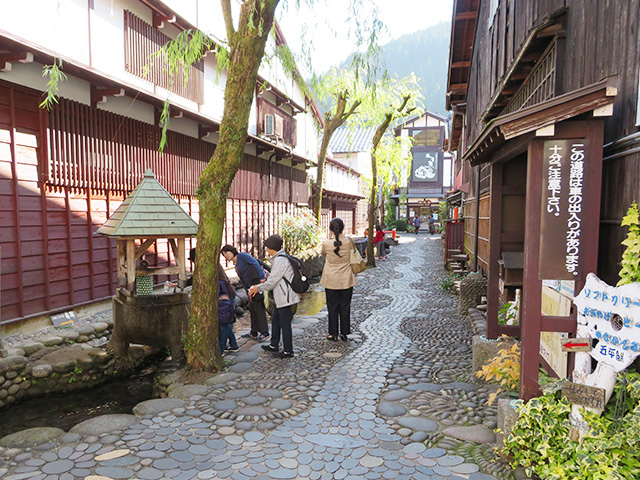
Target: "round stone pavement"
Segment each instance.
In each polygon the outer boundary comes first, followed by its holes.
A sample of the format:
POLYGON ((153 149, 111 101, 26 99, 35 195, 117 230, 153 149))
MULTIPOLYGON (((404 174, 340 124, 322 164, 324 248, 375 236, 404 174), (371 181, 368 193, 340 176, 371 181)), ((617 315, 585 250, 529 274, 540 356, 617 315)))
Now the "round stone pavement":
POLYGON ((467 320, 456 316, 456 299, 441 290, 441 242, 435 237, 405 235, 386 261, 359 275, 353 298, 351 342, 326 342, 326 311, 312 318, 297 318, 294 323, 302 333, 294 336, 295 358, 282 360, 261 352, 253 341, 243 346, 241 354, 228 356, 235 374, 224 373, 207 382, 206 387, 178 389, 180 401, 152 402, 135 410, 138 420, 110 424, 95 420, 100 429, 75 428, 76 434, 30 448, 5 448, 1 450, 0 477, 5 479, 94 480, 138 478, 149 479, 294 479, 390 478, 399 479, 461 479, 511 477, 503 468, 490 467, 490 444, 465 442, 442 433, 448 427, 491 425, 493 412, 483 407, 483 392, 470 382, 470 333, 467 320), (445 407, 431 411, 432 396, 451 397, 461 414, 445 415, 445 407), (453 340, 455 355, 450 355, 453 340))

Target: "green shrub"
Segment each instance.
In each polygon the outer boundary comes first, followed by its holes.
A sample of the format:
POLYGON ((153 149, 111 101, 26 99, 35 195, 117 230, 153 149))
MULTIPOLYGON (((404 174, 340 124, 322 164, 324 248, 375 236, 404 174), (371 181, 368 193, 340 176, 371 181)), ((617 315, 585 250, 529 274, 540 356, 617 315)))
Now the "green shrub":
MULTIPOLYGON (((513 467, 524 466, 528 476, 534 474, 546 480, 618 480, 639 478, 640 466, 640 374, 628 373, 626 383, 618 382, 616 390, 603 416, 582 409, 582 415, 589 428, 588 432, 578 441, 571 440, 570 403, 561 396, 558 388, 526 403, 521 400, 515 401, 519 417, 511 433, 505 439, 502 453, 506 455, 513 467)), ((624 379, 625 372, 621 372, 620 378, 624 379)))
POLYGON ((284 238, 284 246, 289 254, 295 255, 299 252, 315 247, 324 236, 323 232, 311 210, 307 208, 300 208, 294 213, 286 213, 282 214, 278 217, 279 229, 279 234, 284 238))
POLYGON ((622 222, 620 226, 628 226, 629 230, 626 238, 622 243, 626 248, 622 256, 621 264, 620 279, 617 286, 636 282, 640 282, 640 225, 639 212, 637 203, 633 202, 622 222))
POLYGON ((403 232, 407 230, 407 227, 408 223, 406 218, 401 218, 397 220, 396 219, 395 226, 398 232, 399 231, 403 231, 403 232))

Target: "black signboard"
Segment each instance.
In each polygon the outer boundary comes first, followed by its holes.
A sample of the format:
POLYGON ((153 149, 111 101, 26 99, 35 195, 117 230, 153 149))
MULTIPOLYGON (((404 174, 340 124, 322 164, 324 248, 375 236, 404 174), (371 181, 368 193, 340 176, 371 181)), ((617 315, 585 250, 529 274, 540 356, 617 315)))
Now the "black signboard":
POLYGON ((412 179, 413 182, 437 182, 439 178, 439 164, 441 152, 437 151, 417 151, 413 150, 412 179))
MULTIPOLYGON (((583 249, 582 244, 584 223, 587 215, 598 215, 599 212, 587 212, 583 210, 583 198, 588 194, 583 187, 588 170, 585 163, 587 156, 588 142, 584 139, 560 139, 544 141, 543 154, 543 164, 539 272, 539 279, 574 280, 583 278, 583 249)), ((598 196, 601 192, 592 192, 598 196)))

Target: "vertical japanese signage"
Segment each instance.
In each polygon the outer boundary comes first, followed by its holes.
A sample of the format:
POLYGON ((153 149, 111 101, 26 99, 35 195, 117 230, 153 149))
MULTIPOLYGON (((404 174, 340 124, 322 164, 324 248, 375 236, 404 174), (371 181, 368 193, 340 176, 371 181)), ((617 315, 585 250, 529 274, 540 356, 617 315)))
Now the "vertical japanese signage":
POLYGON ((544 141, 541 216, 539 279, 574 280, 583 278, 582 265, 582 240, 583 223, 587 214, 595 214, 583 210, 584 189, 585 161, 588 145, 585 139, 544 141))

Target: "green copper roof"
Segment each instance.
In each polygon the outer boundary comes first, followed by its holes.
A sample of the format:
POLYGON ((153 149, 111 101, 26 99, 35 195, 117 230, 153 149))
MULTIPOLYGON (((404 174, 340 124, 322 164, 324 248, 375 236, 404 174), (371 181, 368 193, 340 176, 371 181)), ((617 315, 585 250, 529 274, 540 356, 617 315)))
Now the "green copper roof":
POLYGON ((105 223, 98 229, 97 233, 113 237, 127 237, 144 238, 155 237, 170 238, 180 236, 196 236, 198 225, 171 196, 155 178, 154 174, 149 168, 145 173, 143 179, 105 223))

